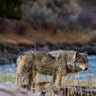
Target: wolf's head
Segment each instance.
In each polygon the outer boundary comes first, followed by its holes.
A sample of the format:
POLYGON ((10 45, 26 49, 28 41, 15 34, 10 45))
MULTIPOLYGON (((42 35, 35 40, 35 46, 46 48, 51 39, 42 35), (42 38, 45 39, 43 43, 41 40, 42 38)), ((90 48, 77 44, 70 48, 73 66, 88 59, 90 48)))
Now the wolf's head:
POLYGON ((75 60, 74 63, 76 67, 80 68, 80 69, 85 71, 86 70, 88 69, 88 57, 87 59, 88 53, 86 52, 82 53, 78 52, 76 52, 75 60))

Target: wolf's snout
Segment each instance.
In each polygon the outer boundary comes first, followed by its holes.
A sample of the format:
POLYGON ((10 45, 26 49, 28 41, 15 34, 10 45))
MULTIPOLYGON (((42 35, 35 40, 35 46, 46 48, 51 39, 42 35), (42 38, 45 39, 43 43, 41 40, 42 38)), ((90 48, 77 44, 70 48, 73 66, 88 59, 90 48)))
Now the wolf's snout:
POLYGON ((89 68, 84 64, 83 65, 79 65, 80 68, 84 71, 85 71, 89 68))
POLYGON ((85 68, 84 71, 88 70, 88 68, 85 68))

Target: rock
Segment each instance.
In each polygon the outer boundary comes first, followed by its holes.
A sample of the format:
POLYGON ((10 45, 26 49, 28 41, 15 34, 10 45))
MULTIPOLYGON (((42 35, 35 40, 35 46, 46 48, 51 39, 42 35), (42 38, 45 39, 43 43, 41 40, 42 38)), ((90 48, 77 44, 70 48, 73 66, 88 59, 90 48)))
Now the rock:
POLYGON ((30 92, 25 89, 21 88, 16 85, 9 82, 4 82, 6 83, 0 83, 0 96, 41 96, 45 95, 43 96, 47 96, 49 95, 45 94, 46 92, 45 91, 41 92, 36 92, 32 93, 34 92, 30 92), (44 95, 42 95, 42 94, 43 94, 44 95))
POLYGON ((0 83, 0 96, 34 96, 34 94, 33 93, 19 87, 9 82, 5 82, 7 83, 0 83))

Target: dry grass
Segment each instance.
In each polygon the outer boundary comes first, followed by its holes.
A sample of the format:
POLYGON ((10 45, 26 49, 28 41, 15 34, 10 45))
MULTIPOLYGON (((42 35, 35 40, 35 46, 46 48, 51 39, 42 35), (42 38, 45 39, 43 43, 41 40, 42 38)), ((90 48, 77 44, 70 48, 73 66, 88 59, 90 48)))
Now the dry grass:
MULTIPOLYGON (((64 91, 65 92, 66 90, 67 94, 66 92, 67 95, 65 96, 82 96, 82 93, 84 91, 85 93, 87 89, 88 90, 87 88, 90 88, 88 89, 92 88, 96 88, 96 81, 95 81, 92 79, 91 81, 85 80, 86 81, 82 80, 75 80, 72 78, 64 80, 62 84, 62 88, 64 88, 63 92, 64 91), (81 90, 80 94, 81 94, 81 95, 76 95, 77 94, 76 91, 76 90, 79 91, 77 90, 81 90), (84 90, 83 88, 84 86, 84 90), (67 88, 69 89, 66 89, 67 88)), ((13 83, 14 83, 15 78, 15 74, 0 74, 0 82, 5 82, 9 81, 13 83)), ((47 96, 52 96, 53 93, 49 93, 52 92, 52 91, 50 91, 50 89, 53 90, 51 85, 51 87, 48 86, 50 85, 46 85, 45 87, 41 84, 45 84, 43 83, 39 83, 40 86, 37 86, 35 89, 36 92, 40 91, 39 92, 42 90, 46 90, 47 94, 51 94, 47 96)), ((90 92, 89 91, 85 94, 89 94, 90 95, 85 95, 88 96, 95 96, 92 92, 91 95, 90 94, 90 92)), ((24 84, 26 85, 27 79, 24 84)), ((55 93, 55 91, 58 92, 58 90, 56 90, 54 91, 55 93)))
POLYGON ((1 43, 10 44, 16 45, 21 44, 30 44, 28 45, 32 44, 34 43, 30 40, 31 39, 25 36, 20 35, 22 36, 14 34, 0 34, 0 41, 1 43))
MULTIPOLYGON (((90 86, 90 87, 96 87, 96 82, 91 75, 91 77, 90 76, 88 80, 86 79, 86 80, 74 80, 74 78, 71 75, 70 78, 63 79, 62 86, 64 85, 64 86, 90 86), (92 78, 90 79, 90 78, 92 78)), ((12 73, 6 73, 6 74, 5 73, 0 73, 0 82, 6 82, 9 81, 13 83, 15 82, 15 74, 12 74, 12 73)), ((48 82, 48 81, 45 81, 46 79, 44 80, 43 79, 46 78, 47 75, 46 76, 43 76, 43 78, 39 77, 34 79, 34 81, 36 81, 36 83, 39 83, 39 82, 48 82), (39 78, 39 79, 38 78, 39 78), (37 79, 38 79, 38 80, 37 79)), ((27 83, 27 79, 26 79, 25 84, 27 83)), ((50 77, 49 77, 49 81, 50 81, 50 77)), ((47 80, 48 80, 48 77, 47 77, 47 80)))
POLYGON ((93 38, 96 36, 96 31, 90 32, 71 32, 73 33, 65 32, 58 32, 54 35, 49 32, 51 30, 41 30, 43 29, 37 30, 32 30, 31 28, 31 32, 27 33, 24 35, 18 35, 14 33, 10 32, 7 34, 8 33, 4 34, 5 33, 1 34, 0 32, 0 41, 1 43, 12 44, 16 45, 20 44, 33 45, 37 42, 41 44, 46 44, 46 42, 49 42, 53 44, 64 43, 70 43, 68 44, 75 43, 79 43, 83 44, 88 42, 93 38))
POLYGON ((13 74, 8 74, 0 73, 0 82, 5 82, 9 81, 13 83, 14 83, 15 79, 15 75, 13 74))

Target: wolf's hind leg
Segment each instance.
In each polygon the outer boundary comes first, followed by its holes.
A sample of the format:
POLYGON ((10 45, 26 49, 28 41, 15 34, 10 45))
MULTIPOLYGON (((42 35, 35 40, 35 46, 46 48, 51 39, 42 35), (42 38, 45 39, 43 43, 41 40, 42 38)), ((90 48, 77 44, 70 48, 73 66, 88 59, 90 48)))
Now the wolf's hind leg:
POLYGON ((15 84, 16 84, 21 87, 21 82, 22 76, 19 75, 21 74, 16 73, 15 84))
POLYGON ((19 81, 18 74, 16 72, 15 80, 15 84, 18 85, 19 85, 18 79, 19 81))
POLYGON ((15 83, 21 87, 24 80, 28 77, 29 73, 27 71, 26 73, 22 72, 17 74, 16 75, 16 79, 15 83))
POLYGON ((29 74, 28 79, 28 85, 27 89, 31 91, 32 84, 33 80, 33 78, 32 74, 29 74))

